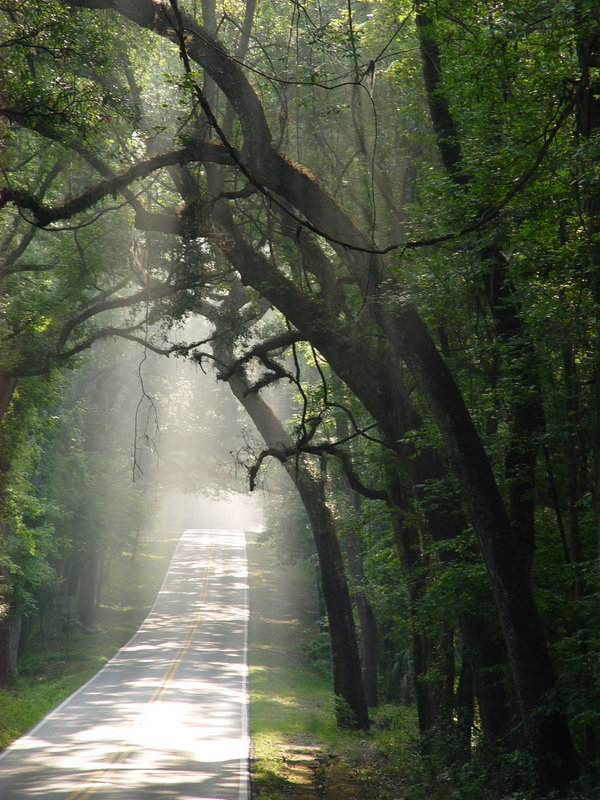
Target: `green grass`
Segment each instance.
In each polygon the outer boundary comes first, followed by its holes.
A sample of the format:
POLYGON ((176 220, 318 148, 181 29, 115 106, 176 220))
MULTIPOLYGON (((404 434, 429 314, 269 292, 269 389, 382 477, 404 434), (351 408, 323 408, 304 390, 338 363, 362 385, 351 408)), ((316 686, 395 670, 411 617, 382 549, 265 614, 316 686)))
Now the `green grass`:
POLYGON ((247 537, 250 575, 250 648, 249 657, 250 711, 250 731, 254 749, 254 778, 262 798, 288 796, 281 753, 291 746, 324 746, 335 741, 337 735, 330 681, 321 675, 308 663, 304 654, 306 639, 318 634, 317 600, 311 573, 304 567, 288 567, 277 564, 272 548, 267 544, 259 544, 255 535, 247 537))
POLYGON ((306 644, 317 642, 319 631, 313 575, 302 567, 290 568, 277 563, 273 550, 268 544, 259 544, 255 536, 248 536, 248 549, 250 576, 250 731, 254 747, 254 782, 261 800, 302 800, 319 796, 341 800, 389 800, 401 797, 405 800, 423 800, 428 796, 423 784, 417 745, 417 725, 415 709, 386 706, 370 711, 373 723, 370 731, 341 731, 336 729, 331 680, 324 676, 318 652, 306 644), (290 776, 287 754, 304 748, 315 753, 317 763, 304 776, 304 785, 290 776), (312 786, 305 782, 313 778, 312 786))
POLYGON ((4 748, 34 725, 46 714, 96 673, 133 635, 149 611, 162 581, 180 533, 162 531, 145 540, 135 563, 126 552, 112 562, 109 582, 104 587, 93 633, 74 630, 70 638, 68 657, 66 636, 64 632, 45 634, 38 632, 30 636, 26 652, 19 660, 19 677, 13 686, 0 692, 0 750, 4 748))

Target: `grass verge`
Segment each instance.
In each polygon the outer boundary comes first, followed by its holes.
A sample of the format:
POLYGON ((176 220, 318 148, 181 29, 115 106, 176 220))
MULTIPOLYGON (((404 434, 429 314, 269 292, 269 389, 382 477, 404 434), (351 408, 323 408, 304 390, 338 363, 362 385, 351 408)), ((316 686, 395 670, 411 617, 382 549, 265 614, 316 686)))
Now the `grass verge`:
POLYGON ((303 567, 287 567, 277 563, 272 547, 250 534, 248 541, 250 580, 250 731, 253 744, 253 797, 262 800, 312 800, 318 798, 329 800, 418 800, 427 796, 423 791, 416 745, 416 722, 413 710, 384 706, 372 712, 373 725, 369 732, 343 732, 336 729, 330 680, 316 670, 307 656, 307 643, 315 640, 319 634, 316 595, 311 574, 303 567))
POLYGON ((313 782, 315 762, 326 743, 335 741, 336 736, 333 703, 329 681, 311 669, 303 654, 303 642, 317 627, 317 610, 314 586, 306 569, 301 567, 288 568, 277 564, 273 551, 268 543, 261 543, 256 535, 250 534, 247 539, 250 576, 250 638, 249 666, 250 702, 250 731, 253 744, 255 791, 265 800, 286 797, 309 797, 313 782))

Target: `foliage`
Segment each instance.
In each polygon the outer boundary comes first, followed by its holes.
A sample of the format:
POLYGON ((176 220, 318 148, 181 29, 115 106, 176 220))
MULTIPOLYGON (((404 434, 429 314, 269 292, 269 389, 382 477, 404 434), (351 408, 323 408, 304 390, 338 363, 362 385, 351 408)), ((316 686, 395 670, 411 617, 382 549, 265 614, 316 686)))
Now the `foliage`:
MULTIPOLYGON (((508 2, 370 3, 261 3, 245 31, 243 3, 203 3, 204 23, 233 55, 214 65, 218 44, 207 55, 190 19, 185 36, 142 29, 115 0, 116 14, 49 1, 3 5, 3 189, 0 343, 3 375, 21 378, 64 361, 75 367, 79 350, 115 327, 146 345, 205 362, 215 318, 257 382, 254 391, 284 380, 294 385, 294 409, 287 398, 280 405, 290 435, 324 477, 326 455, 329 499, 342 538, 359 540, 364 572, 362 590, 375 610, 380 632, 382 681, 387 697, 409 699, 408 679, 420 698, 444 684, 450 727, 437 718, 452 761, 444 778, 458 796, 475 796, 502 768, 487 769, 486 735, 469 737, 472 769, 460 762, 457 675, 466 660, 465 617, 491 611, 490 588, 499 573, 479 552, 477 514, 469 521, 459 496, 477 488, 488 465, 506 515, 505 548, 514 537, 522 563, 513 569, 536 600, 558 680, 549 697, 537 698, 534 719, 551 707, 567 714, 585 773, 592 779, 599 752, 597 603, 598 451, 597 384, 598 226, 598 36, 596 8, 591 2, 508 2), (386 321, 402 317, 409 303, 442 356, 432 380, 446 367, 471 420, 487 467, 468 485, 440 418, 444 398, 428 399, 422 369, 397 365, 399 349, 386 321), (394 512, 352 495, 332 454, 338 449, 364 487, 383 489, 394 475, 397 496, 394 512), (238 320, 228 305, 240 287, 238 276, 255 291, 238 320), (261 342, 295 331, 307 339, 257 354, 261 342), (133 167, 140 171, 90 198, 84 190, 133 167), (185 324, 197 314, 213 322, 199 340, 185 324), (262 322, 268 300, 282 312, 262 322), (448 639, 454 647, 445 663, 440 641, 448 639), (423 667, 416 656, 421 645, 432 659, 423 667), (130 309, 119 316, 106 299, 130 309)), ((132 487, 119 489, 118 503, 109 502, 109 447, 115 447, 122 476, 130 463, 123 427, 116 424, 97 451, 90 446, 93 430, 104 426, 96 395, 112 392, 121 422, 131 416, 131 403, 106 364, 103 386, 88 366, 55 403, 52 441, 45 442, 47 417, 21 384, 2 430, 10 470, 2 478, 1 514, 8 538, 1 555, 4 593, 32 610, 56 570, 67 580, 67 562, 90 552, 102 563, 135 529, 125 511, 140 521, 145 498, 132 487)), ((232 481, 197 454, 220 443, 219 413, 207 423, 193 411, 194 381, 170 374, 188 400, 169 398, 166 423, 176 439, 168 464, 186 460, 186 488, 232 481)), ((286 495, 270 504, 269 530, 276 529, 281 563, 294 564, 311 559, 306 521, 286 495)), ((505 794, 512 780, 528 785, 529 761, 515 736, 506 756, 508 779, 492 791, 505 794)), ((135 466, 155 473, 148 449, 135 466)), ((143 391, 146 418, 154 416, 150 396, 143 391)), ((164 4, 176 21, 178 5, 164 4)))
POLYGON ((0 551, 1 599, 4 604, 8 601, 26 613, 34 613, 37 609, 37 598, 57 579, 50 563, 61 544, 55 535, 52 517, 55 510, 50 502, 46 504, 32 484, 38 471, 40 454, 44 444, 52 435, 56 420, 47 413, 47 407, 58 391, 59 381, 45 378, 30 383, 18 391, 12 411, 7 417, 2 428, 2 453, 10 468, 0 475, 0 516, 3 521, 2 547, 0 551))

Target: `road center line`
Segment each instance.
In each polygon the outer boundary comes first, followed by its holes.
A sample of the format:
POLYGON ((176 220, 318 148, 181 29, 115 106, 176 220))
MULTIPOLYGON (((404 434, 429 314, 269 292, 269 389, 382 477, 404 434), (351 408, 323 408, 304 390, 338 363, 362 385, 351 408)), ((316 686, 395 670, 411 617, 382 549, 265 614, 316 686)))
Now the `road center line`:
MULTIPOLYGON (((192 642, 201 621, 203 608, 200 606, 189 629, 186 637, 164 673, 160 683, 146 703, 140 719, 136 725, 136 729, 140 728, 149 708, 162 699, 169 684, 173 679, 180 665, 192 642)), ((84 787, 75 790, 67 796, 66 800, 88 800, 100 789, 107 784, 114 773, 117 766, 125 762, 134 751, 132 746, 113 755, 107 765, 92 774, 84 787)), ((198 594, 197 602, 201 604, 205 601, 208 587, 209 571, 211 567, 214 548, 214 539, 210 544, 207 560, 198 594)), ((128 739, 134 739, 133 733, 128 739)))

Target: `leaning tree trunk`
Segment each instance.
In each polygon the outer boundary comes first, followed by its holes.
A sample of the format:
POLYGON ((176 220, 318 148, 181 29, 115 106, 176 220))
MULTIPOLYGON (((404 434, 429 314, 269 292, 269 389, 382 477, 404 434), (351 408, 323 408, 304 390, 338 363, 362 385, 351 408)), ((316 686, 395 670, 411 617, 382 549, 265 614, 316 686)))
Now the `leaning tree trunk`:
MULTIPOLYGON (((508 518, 490 463, 458 387, 436 348, 415 307, 398 291, 394 295, 390 286, 387 295, 370 302, 369 308, 391 345, 406 363, 427 403, 445 442, 450 465, 458 480, 466 507, 481 547, 501 625, 526 739, 535 756, 541 785, 544 790, 564 789, 578 773, 576 757, 565 716, 557 711, 546 712, 548 697, 555 687, 556 679, 547 646, 541 620, 533 595, 528 567, 524 562, 521 546, 508 518)), ((243 280, 268 299, 305 335, 384 428, 389 420, 378 402, 382 387, 374 391, 378 381, 365 379, 374 367, 363 353, 364 345, 344 331, 336 336, 337 322, 328 323, 328 309, 307 298, 240 234, 227 211, 222 208, 215 208, 214 222, 223 230, 214 240, 239 271, 243 280)), ((309 178, 301 174, 297 180, 300 185, 309 178)))
MULTIPOLYGON (((227 380, 234 395, 249 414, 267 447, 280 452, 283 465, 296 487, 309 519, 318 556, 322 589, 328 617, 333 663, 334 692, 336 699, 336 715, 339 726, 352 726, 366 729, 369 725, 367 706, 361 671, 352 607, 346 576, 344 563, 332 516, 327 505, 323 483, 311 470, 304 457, 294 458, 285 457, 285 453, 294 449, 291 438, 271 409, 257 393, 253 392, 243 374, 238 370, 227 376, 227 380)), ((214 349, 219 364, 229 364, 233 359, 227 348, 215 344, 214 349)))
MULTIPOLYGON (((458 480, 469 516, 479 539, 501 624, 526 738, 536 758, 541 786, 545 789, 564 789, 577 774, 577 761, 565 716, 554 710, 544 711, 556 683, 541 620, 533 595, 527 561, 523 559, 521 544, 509 520, 488 458, 460 391, 414 306, 390 279, 378 298, 369 297, 369 310, 391 345, 407 364, 437 423, 446 445, 450 465, 458 480)), ((225 231, 215 239, 239 271, 243 278, 284 313, 327 359, 331 366, 369 410, 374 407, 373 385, 366 387, 365 374, 371 365, 357 355, 361 348, 360 342, 337 337, 327 319, 327 309, 305 297, 241 236, 227 211, 219 208, 213 219, 225 231)), ((310 176, 300 174, 289 177, 289 184, 296 184, 292 193, 299 203, 301 195, 314 195, 316 210, 327 202, 323 192, 309 184, 310 176)), ((374 291, 378 274, 375 263, 371 273, 370 290, 374 291)), ((374 417, 385 427, 387 417, 382 418, 380 408, 375 408, 374 417)))

